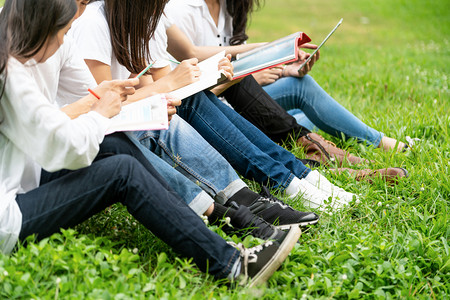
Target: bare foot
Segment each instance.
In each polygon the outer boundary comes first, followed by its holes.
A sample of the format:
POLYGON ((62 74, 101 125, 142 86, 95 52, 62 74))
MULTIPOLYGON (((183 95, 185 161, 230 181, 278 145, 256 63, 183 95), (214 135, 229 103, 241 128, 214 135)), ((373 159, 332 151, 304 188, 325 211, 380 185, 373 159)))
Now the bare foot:
POLYGON ((400 152, 405 148, 406 144, 395 139, 389 137, 383 136, 379 146, 381 148, 385 151, 389 151, 395 149, 396 146, 397 152, 400 152))

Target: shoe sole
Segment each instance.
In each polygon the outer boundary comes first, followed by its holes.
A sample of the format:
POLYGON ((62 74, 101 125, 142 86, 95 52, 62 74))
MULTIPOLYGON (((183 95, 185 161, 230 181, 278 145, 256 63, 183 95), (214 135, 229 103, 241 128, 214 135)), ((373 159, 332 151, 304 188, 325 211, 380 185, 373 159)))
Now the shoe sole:
POLYGON ((292 226, 285 238, 278 249, 273 256, 269 261, 252 279, 249 283, 247 287, 253 287, 261 284, 267 281, 273 274, 281 265, 285 260, 297 242, 301 234, 301 229, 297 226, 292 226))
POLYGON ((317 220, 314 220, 306 222, 296 223, 292 224, 280 225, 274 226, 278 229, 282 230, 286 230, 290 228, 292 226, 298 226, 303 227, 311 225, 314 225, 318 223, 319 221, 319 219, 315 219, 317 220))

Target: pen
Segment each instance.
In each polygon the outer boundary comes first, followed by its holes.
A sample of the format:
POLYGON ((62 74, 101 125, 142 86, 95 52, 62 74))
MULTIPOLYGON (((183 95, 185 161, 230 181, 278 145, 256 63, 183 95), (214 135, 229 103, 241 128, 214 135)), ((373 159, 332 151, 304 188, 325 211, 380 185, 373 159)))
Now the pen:
POLYGON ((97 95, 92 89, 88 88, 88 92, 90 93, 99 100, 100 100, 100 96, 97 95))
POLYGON ((136 76, 135 78, 139 78, 144 74, 153 66, 154 62, 151 63, 136 76))

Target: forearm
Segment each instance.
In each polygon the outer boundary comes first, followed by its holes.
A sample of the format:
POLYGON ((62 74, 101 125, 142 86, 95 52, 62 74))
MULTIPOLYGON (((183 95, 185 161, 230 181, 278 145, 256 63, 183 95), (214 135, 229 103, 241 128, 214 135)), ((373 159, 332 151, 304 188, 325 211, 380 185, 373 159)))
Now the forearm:
POLYGON ((75 102, 65 106, 61 108, 61 111, 65 113, 67 115, 72 119, 74 119, 78 117, 83 114, 87 113, 92 110, 91 109, 92 105, 97 101, 98 101, 94 96, 90 95, 89 95, 75 102))
POLYGON ((234 46, 194 46, 187 51, 182 52, 182 51, 171 53, 176 59, 180 61, 186 59, 193 58, 193 57, 197 58, 201 61, 206 59, 220 52, 225 50, 225 54, 231 54, 233 58, 238 54, 247 51, 249 51, 260 46, 265 43, 254 43, 252 44, 246 44, 234 46))

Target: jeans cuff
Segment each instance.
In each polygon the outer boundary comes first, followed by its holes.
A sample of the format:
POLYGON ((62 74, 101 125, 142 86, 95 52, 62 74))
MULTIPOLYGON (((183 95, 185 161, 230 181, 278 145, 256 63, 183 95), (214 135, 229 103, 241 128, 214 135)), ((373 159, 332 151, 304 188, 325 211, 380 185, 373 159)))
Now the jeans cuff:
POLYGON ((384 137, 384 133, 380 132, 379 131, 379 135, 377 139, 373 142, 371 143, 373 144, 375 148, 379 147, 382 139, 384 137))
POLYGON ((205 191, 201 191, 189 204, 189 206, 197 215, 202 216, 213 203, 214 201, 205 191))
POLYGON ((248 186, 245 183, 245 182, 240 179, 236 179, 227 186, 223 191, 223 192, 228 200, 230 198, 234 195, 240 190, 248 186))
POLYGON ((234 250, 233 254, 225 267, 222 271, 217 274, 216 274, 213 276, 217 279, 221 279, 229 277, 228 276, 231 272, 232 268, 236 262, 240 257, 240 251, 234 248, 233 246, 229 245, 229 247, 233 247, 234 249, 234 250))

